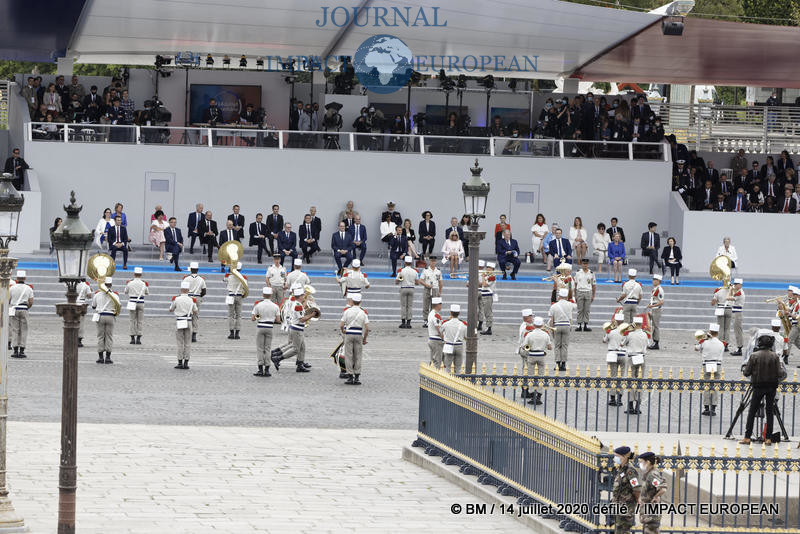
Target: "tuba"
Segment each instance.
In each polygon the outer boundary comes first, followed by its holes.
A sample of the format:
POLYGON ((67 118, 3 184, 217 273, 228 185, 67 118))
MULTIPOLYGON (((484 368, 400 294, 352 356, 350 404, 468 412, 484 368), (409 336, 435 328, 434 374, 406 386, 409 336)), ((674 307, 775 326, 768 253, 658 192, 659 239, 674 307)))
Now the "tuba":
POLYGON ((723 287, 728 288, 730 284, 731 274, 731 267, 732 263, 730 257, 723 255, 718 255, 711 263, 709 270, 710 275, 712 279, 723 281, 723 287))
POLYGON ((317 305, 313 296, 316 292, 315 288, 310 285, 305 285, 304 288, 305 296, 303 306, 304 310, 303 310, 306 314, 311 310, 313 314, 311 321, 318 321, 321 316, 321 311, 319 305, 317 305))
POLYGON ((635 325, 632 323, 628 323, 624 322, 619 325, 618 330, 621 335, 624 336, 631 332, 635 330, 635 325))
POLYGON ((710 338, 710 334, 707 332, 703 330, 696 330, 694 334, 695 339, 698 343, 702 341, 706 340, 710 338))
POLYGON ((118 316, 121 310, 121 304, 118 296, 107 288, 105 284, 105 279, 112 276, 115 271, 115 264, 113 259, 110 255, 103 253, 97 253, 89 258, 87 266, 87 276, 96 281, 100 290, 104 293, 112 300, 114 308, 115 316, 118 316))
POLYGON ((780 319, 784 330, 784 336, 788 337, 792 327, 790 315, 788 307, 788 297, 782 295, 777 297, 767 299, 764 301, 768 303, 775 302, 777 307, 776 317, 780 319))
POLYGON ((243 256, 243 247, 240 241, 234 240, 230 240, 219 246, 218 253, 218 257, 222 263, 227 263, 230 267, 230 272, 241 284, 243 288, 243 298, 247 297, 249 293, 249 289, 247 281, 236 268, 238 263, 243 256))

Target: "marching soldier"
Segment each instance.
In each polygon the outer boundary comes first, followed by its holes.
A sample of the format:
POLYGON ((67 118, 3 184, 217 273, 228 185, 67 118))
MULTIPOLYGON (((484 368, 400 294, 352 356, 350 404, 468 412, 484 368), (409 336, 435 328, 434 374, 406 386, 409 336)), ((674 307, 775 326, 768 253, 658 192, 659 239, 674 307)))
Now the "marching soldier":
POLYGON ((301 270, 303 264, 302 259, 296 258, 293 262, 293 269, 286 277, 284 285, 284 290, 291 289, 297 285, 303 287, 310 284, 310 280, 307 274, 301 270))
POLYGON ((589 268, 589 261, 586 257, 581 260, 581 269, 574 275, 576 290, 577 318, 578 326, 575 331, 592 331, 588 325, 591 305, 595 298, 596 290, 596 280, 595 275, 589 268))
POLYGON ((432 308, 429 312, 425 323, 428 329, 428 345, 431 357, 431 363, 437 368, 441 367, 442 363, 443 352, 442 321, 440 313, 442 306, 442 298, 438 296, 430 298, 432 308))
POLYGON ((178 363, 174 368, 188 370, 188 362, 190 358, 191 348, 191 335, 192 331, 191 322, 191 317, 196 311, 197 306, 193 298, 188 295, 191 287, 191 281, 187 279, 182 279, 180 286, 180 295, 173 297, 169 309, 176 316, 176 327, 177 355, 178 363))
POLYGON ((637 306, 641 300, 642 294, 642 285, 636 280, 637 270, 632 268, 628 272, 629 280, 622 285, 622 294, 617 298, 617 302, 622 304, 622 309, 626 322, 630 324, 633 323, 634 316, 637 314, 637 306))
POLYGON ((617 468, 612 489, 612 495, 611 502, 619 512, 614 517, 614 534, 630 534, 635 522, 635 513, 639 500, 641 489, 641 483, 638 471, 632 462, 633 454, 628 446, 615 448, 613 461, 617 468))
POLYGON ((369 288, 370 284, 365 273, 360 270, 361 264, 360 260, 356 258, 351 264, 351 269, 345 269, 341 278, 337 277, 337 281, 344 286, 345 296, 349 297, 350 295, 361 294, 363 289, 369 288))
MULTIPOLYGON (((624 315, 618 312, 614 317, 614 321, 606 326, 603 341, 607 343, 607 352, 606 361, 609 368, 608 372, 611 377, 616 377, 625 378, 626 360, 627 353, 624 344, 624 337, 620 329, 620 325, 622 325, 624 320, 624 315)), ((622 406, 622 389, 617 387, 611 395, 607 405, 614 406, 622 406)))
POLYGON ((263 299, 256 302, 251 313, 251 321, 257 322, 256 346, 258 371, 253 376, 257 376, 270 377, 269 364, 269 357, 271 354, 271 348, 274 324, 281 324, 280 309, 272 298, 274 291, 273 287, 265 286, 262 290, 263 299))
MULTIPOLYGON (((453 366, 457 374, 464 364, 464 349, 463 345, 465 334, 467 330, 467 324, 458 318, 460 313, 460 305, 453 303, 450 307, 450 318, 442 324, 441 330, 444 343, 443 350, 443 358, 447 371, 453 366)), ((471 373, 471 370, 466 371, 471 373)))
POLYGON ((315 314, 314 309, 304 310, 305 296, 305 291, 303 287, 297 286, 292 290, 292 297, 286 300, 283 305, 282 316, 288 325, 288 343, 272 351, 271 359, 277 371, 281 361, 296 356, 296 372, 309 372, 310 364, 305 363, 305 342, 304 335, 306 324, 315 314))
MULTIPOLYGON (((78 290, 77 304, 81 305, 90 304, 93 294, 90 284, 86 280, 78 285, 77 292, 78 290)), ((79 328, 78 347, 84 347, 82 340, 84 336, 84 320, 85 314, 81 314, 79 321, 79 328)))
POLYGON ((142 279, 142 268, 137 266, 134 270, 134 278, 126 283, 124 292, 129 298, 127 306, 130 318, 130 344, 141 344, 142 327, 144 312, 144 297, 149 294, 149 284, 142 279))
POLYGON ((782 324, 781 320, 777 318, 773 318, 771 321, 771 329, 775 340, 772 351, 782 357, 785 365, 788 361, 788 339, 781 334, 780 331, 782 324))
MULTIPOLYGON (((718 339, 719 329, 718 323, 711 323, 709 326, 708 338, 704 338, 702 330, 695 334, 698 339, 698 343, 694 347, 694 351, 701 351, 702 361, 702 378, 705 380, 717 380, 721 378, 722 358, 724 351, 724 344, 718 339)), ((711 388, 703 393, 703 401, 704 405, 701 415, 708 416, 716 416, 716 392, 711 388)))
POLYGON ((427 265, 420 274, 419 281, 419 285, 423 286, 422 302, 423 316, 423 327, 428 327, 428 319, 430 314, 433 298, 441 296, 443 284, 441 271, 437 267, 437 257, 432 255, 427 257, 427 265))
POLYGON ((25 349, 28 331, 28 310, 33 306, 34 300, 34 294, 32 285, 25 283, 26 271, 22 270, 17 270, 16 282, 9 290, 10 297, 9 306, 9 324, 11 328, 11 344, 13 348, 13 352, 12 357, 22 358, 26 358, 25 349))
POLYGON ((271 290, 269 297, 272 302, 278 305, 283 301, 285 285, 286 284, 287 274, 285 267, 281 263, 281 257, 279 253, 275 253, 273 256, 273 264, 269 266, 266 272, 266 281, 271 290))
POLYGON ((344 337, 344 352, 348 377, 346 385, 361 385, 360 379, 363 345, 367 344, 367 339, 369 331, 369 319, 366 311, 359 306, 362 299, 361 293, 348 294, 350 304, 344 311, 340 321, 340 329, 344 337))
MULTIPOLYGON (((116 318, 116 312, 113 298, 101 290, 95 292, 92 301, 92 308, 96 311, 92 321, 97 322, 97 349, 99 356, 95 363, 102 364, 113 364, 110 355, 113 348, 113 334, 116 318)), ((111 291, 113 280, 111 277, 105 277, 105 286, 111 291)))
POLYGON ((554 354, 558 370, 565 371, 568 354, 569 337, 570 333, 572 314, 576 308, 576 304, 568 300, 569 291, 565 288, 561 288, 558 292, 558 301, 551 305, 548 315, 550 319, 550 325, 553 329, 554 333, 554 354))
POLYGON ((795 286, 790 286, 789 289, 792 294, 788 301, 787 307, 788 309, 788 314, 791 325, 791 329, 788 336, 787 343, 787 360, 793 346, 800 349, 800 328, 798 325, 798 319, 800 319, 800 296, 800 289, 795 286))
MULTIPOLYGON (((228 312, 228 322, 229 334, 228 339, 240 339, 242 300, 243 302, 244 289, 242 284, 237 277, 233 276, 228 272, 225 276, 227 287, 227 296, 226 301, 228 312)), ((240 270, 242 266, 241 262, 237 262, 237 270, 240 270)), ((245 279, 247 277, 242 275, 245 279)))
MULTIPOLYGON (((543 329, 544 321, 542 317, 535 317, 533 321, 533 330, 527 333, 524 339, 523 349, 527 348, 526 354, 528 375, 541 376, 545 370, 545 363, 546 351, 553 348, 553 343, 548 333, 543 329)), ((541 405, 542 389, 538 387, 533 390, 533 395, 528 394, 529 399, 526 403, 536 405, 541 405)), ((528 388, 523 388, 526 392, 528 388)))
POLYGON ((653 274, 652 284, 653 288, 651 292, 650 302, 647 307, 651 317, 652 333, 652 344, 649 348, 652 350, 659 350, 660 330, 660 321, 662 313, 662 309, 664 302, 664 292, 662 284, 661 286, 662 275, 658 274, 653 274))
MULTIPOLYGON (((640 494, 640 504, 657 503, 668 488, 668 484, 657 467, 660 459, 652 452, 649 451, 638 455, 640 472, 642 479, 642 488, 640 494)), ((640 514, 640 518, 643 534, 658 534, 661 520, 661 514, 657 512, 648 514, 648 510, 645 507, 640 514)))
MULTIPOLYGON (((525 346, 524 339, 528 333, 533 330, 533 322, 534 318, 532 309, 527 308, 522 310, 522 318, 523 320, 519 327, 517 347, 518 347, 518 353, 522 361, 521 365, 523 369, 527 364, 527 352, 523 350, 524 344, 525 346)), ((523 387, 523 397, 527 397, 527 390, 523 387)))
POLYGON ((743 278, 735 278, 733 282, 732 320, 734 335, 738 350, 731 352, 732 356, 741 356, 744 343, 744 336, 742 323, 743 315, 743 307, 745 303, 745 293, 742 288, 743 282, 743 278))
MULTIPOLYGON (((642 330, 643 318, 640 316, 635 316, 633 322, 635 329, 626 336, 624 340, 624 345, 627 346, 627 353, 631 370, 630 375, 634 378, 644 377, 644 361, 649 341, 647 334, 642 330)), ((628 407, 625 413, 636 415, 641 414, 640 407, 640 392, 638 389, 628 393, 628 407)))
POLYGON ((184 280, 188 280, 190 284, 188 296, 194 299, 195 307, 193 308, 191 317, 192 327, 191 342, 197 342, 197 334, 199 326, 199 310, 207 290, 205 279, 198 274, 199 268, 198 262, 190 262, 190 274, 184 277, 184 280))
POLYGON ((716 306, 715 315, 719 325, 719 331, 720 339, 725 346, 723 351, 728 352, 728 346, 730 329, 732 317, 732 309, 733 293, 730 287, 723 286, 716 289, 711 301, 711 306, 716 306))
POLYGON ((486 262, 486 272, 479 273, 479 280, 478 321, 478 329, 482 335, 492 335, 493 317, 493 306, 494 296, 496 292, 496 276, 494 273, 495 263, 491 262, 486 262), (481 331, 484 321, 486 324, 486 330, 481 331))
POLYGON ((400 328, 404 328, 408 329, 412 328, 411 323, 414 292, 414 287, 419 284, 417 270, 412 267, 413 258, 408 255, 404 257, 404 267, 400 269, 395 279, 395 284, 400 286, 401 322, 400 328))

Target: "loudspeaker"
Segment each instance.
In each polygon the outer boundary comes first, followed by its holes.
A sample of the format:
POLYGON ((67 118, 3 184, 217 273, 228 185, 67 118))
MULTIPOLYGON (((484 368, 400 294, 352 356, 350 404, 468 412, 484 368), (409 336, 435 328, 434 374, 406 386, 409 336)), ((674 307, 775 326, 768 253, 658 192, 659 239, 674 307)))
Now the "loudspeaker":
POLYGON ((662 34, 667 35, 681 36, 683 32, 684 26, 683 22, 662 20, 662 34))

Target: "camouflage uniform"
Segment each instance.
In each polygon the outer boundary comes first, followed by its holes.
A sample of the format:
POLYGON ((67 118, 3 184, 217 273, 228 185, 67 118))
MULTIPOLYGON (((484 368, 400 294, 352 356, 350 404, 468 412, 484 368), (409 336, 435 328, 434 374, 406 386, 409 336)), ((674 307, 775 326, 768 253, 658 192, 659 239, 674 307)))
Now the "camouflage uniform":
POLYGON ((614 534, 629 534, 635 523, 635 509, 637 501, 636 492, 640 491, 641 485, 638 470, 629 463, 621 467, 616 472, 613 485, 611 502, 618 505, 626 505, 628 508, 626 514, 621 514, 614 516, 614 534))
MULTIPOLYGON (((657 467, 653 467, 650 471, 643 476, 642 491, 640 501, 644 503, 652 502, 653 498, 661 489, 667 490, 667 484, 657 467)), ((658 534, 660 530, 661 515, 652 515, 641 513, 640 520, 642 524, 643 534, 658 534)))

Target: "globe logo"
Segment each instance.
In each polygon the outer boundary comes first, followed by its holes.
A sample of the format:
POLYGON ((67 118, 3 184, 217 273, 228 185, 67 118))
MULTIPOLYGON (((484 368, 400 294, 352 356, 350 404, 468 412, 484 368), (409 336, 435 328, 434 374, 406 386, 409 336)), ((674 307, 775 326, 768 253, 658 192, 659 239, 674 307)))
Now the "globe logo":
POLYGON ((399 38, 385 34, 369 37, 357 49, 353 57, 353 66, 357 77, 362 86, 373 92, 381 94, 388 94, 396 91, 404 87, 410 78, 412 71, 412 54, 408 46, 399 38))

